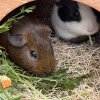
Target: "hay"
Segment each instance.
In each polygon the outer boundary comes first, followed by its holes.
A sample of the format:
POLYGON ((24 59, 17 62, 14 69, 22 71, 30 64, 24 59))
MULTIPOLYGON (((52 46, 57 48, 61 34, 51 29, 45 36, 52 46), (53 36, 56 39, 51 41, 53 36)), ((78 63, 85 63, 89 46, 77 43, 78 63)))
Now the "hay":
POLYGON ((83 43, 79 45, 70 44, 66 42, 67 43, 65 43, 61 41, 57 41, 56 43, 53 43, 53 46, 56 60, 57 64, 55 70, 56 71, 60 69, 64 69, 64 68, 68 69, 67 72, 67 73, 69 76, 70 77, 75 77, 87 74, 90 74, 92 77, 85 80, 81 83, 78 87, 71 91, 71 94, 69 94, 69 91, 61 91, 63 90, 57 91, 56 89, 55 93, 53 93, 51 97, 54 95, 55 95, 55 97, 59 96, 59 100, 63 97, 64 99, 61 100, 65 100, 69 98, 69 100, 99 100, 100 96, 100 49, 99 44, 94 44, 96 45, 92 46, 87 43, 83 43))

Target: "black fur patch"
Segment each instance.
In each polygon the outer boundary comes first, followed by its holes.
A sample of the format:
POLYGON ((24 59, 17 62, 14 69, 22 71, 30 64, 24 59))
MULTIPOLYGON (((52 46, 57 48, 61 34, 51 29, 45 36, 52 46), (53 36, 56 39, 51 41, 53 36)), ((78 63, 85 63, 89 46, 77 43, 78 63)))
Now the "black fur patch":
POLYGON ((79 7, 77 3, 77 2, 69 0, 61 0, 55 4, 59 7, 58 10, 58 15, 60 19, 64 22, 67 22, 65 21, 69 22, 74 21, 79 21, 77 22, 81 21, 81 16, 79 12, 79 7))

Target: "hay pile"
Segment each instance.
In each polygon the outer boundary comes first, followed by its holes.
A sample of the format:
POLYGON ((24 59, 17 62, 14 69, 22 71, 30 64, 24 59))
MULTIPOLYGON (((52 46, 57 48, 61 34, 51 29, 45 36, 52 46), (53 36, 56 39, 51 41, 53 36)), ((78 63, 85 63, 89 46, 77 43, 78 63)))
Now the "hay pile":
POLYGON ((67 75, 69 75, 69 77, 75 77, 80 76, 86 74, 90 74, 91 76, 91 77, 85 80, 77 87, 73 90, 69 92, 70 91, 65 91, 59 90, 53 91, 51 98, 52 97, 54 96, 54 98, 57 97, 56 100, 67 100, 69 97, 69 100, 100 100, 100 49, 99 44, 94 44, 96 45, 92 46, 88 43, 83 43, 79 45, 72 44, 66 43, 59 41, 55 42, 57 43, 53 43, 53 46, 56 60, 57 64, 55 69, 57 72, 57 70, 65 68, 69 70, 67 70, 67 75), (62 98, 63 96, 63 99, 59 99, 62 98))

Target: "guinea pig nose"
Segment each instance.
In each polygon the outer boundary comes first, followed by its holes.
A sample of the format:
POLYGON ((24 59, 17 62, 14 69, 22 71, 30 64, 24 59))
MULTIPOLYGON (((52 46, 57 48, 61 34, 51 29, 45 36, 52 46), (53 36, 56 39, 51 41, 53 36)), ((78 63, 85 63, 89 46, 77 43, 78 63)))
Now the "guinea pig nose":
POLYGON ((87 31, 89 32, 93 32, 97 29, 93 28, 88 28, 87 31))

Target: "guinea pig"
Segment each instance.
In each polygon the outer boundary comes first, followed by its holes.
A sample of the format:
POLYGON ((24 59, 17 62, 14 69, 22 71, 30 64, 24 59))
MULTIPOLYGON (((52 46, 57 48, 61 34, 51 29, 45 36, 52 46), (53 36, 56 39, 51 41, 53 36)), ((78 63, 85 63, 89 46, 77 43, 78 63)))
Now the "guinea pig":
POLYGON ((75 39, 80 42, 82 41, 83 43, 83 40, 79 37, 83 37, 84 39, 85 40, 84 36, 85 37, 86 37, 90 35, 93 35, 98 32, 99 28, 99 24, 97 20, 97 18, 92 9, 92 8, 86 5, 75 1, 69 0, 57 0, 54 5, 53 9, 52 10, 51 19, 52 25, 54 29, 57 36, 62 38, 66 40, 71 40, 73 41, 75 39))
POLYGON ((0 34, 0 45, 6 48, 8 54, 12 61, 14 61, 17 65, 21 66, 25 69, 31 73, 41 76, 47 75, 53 72, 55 65, 55 59, 53 50, 48 38, 49 34, 49 32, 52 30, 49 27, 42 23, 37 19, 36 18, 32 20, 31 19, 30 17, 26 17, 13 23, 12 28, 7 32, 0 34))

